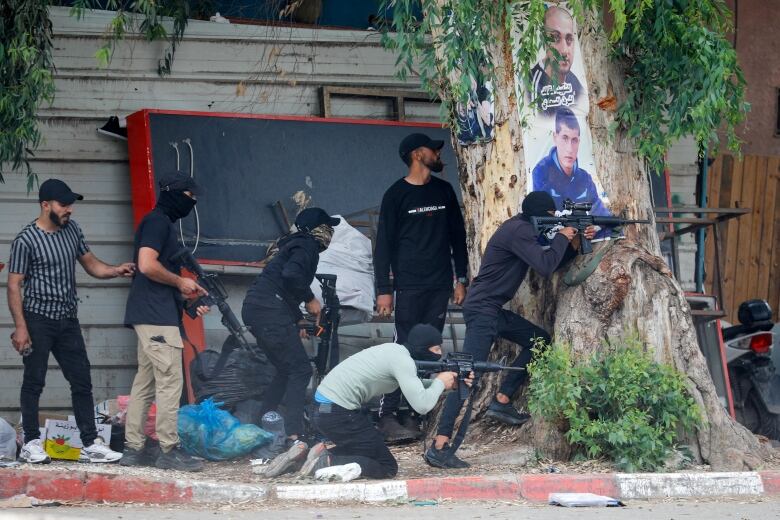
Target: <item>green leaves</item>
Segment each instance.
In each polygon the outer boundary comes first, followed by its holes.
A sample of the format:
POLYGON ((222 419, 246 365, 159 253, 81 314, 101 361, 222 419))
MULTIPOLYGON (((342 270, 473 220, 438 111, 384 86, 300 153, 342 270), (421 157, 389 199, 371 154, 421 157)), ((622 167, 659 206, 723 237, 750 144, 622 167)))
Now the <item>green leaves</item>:
POLYGON ((655 470, 663 467, 666 458, 678 439, 678 433, 690 431, 701 423, 699 410, 687 391, 683 377, 672 366, 655 364, 645 346, 633 335, 619 342, 608 343, 602 351, 584 359, 576 359, 566 344, 555 344, 548 348, 537 346, 534 360, 528 367, 531 378, 529 389, 529 408, 534 415, 541 416, 566 430, 566 438, 589 457, 608 456, 621 468, 628 471, 655 470))
POLYGON ((736 53, 725 36, 729 26, 728 12, 722 0, 677 1, 625 0, 610 0, 610 9, 615 13, 626 9, 627 22, 621 32, 613 31, 614 57, 628 66, 625 82, 629 97, 617 112, 619 125, 638 141, 638 152, 657 172, 662 170, 665 153, 674 142, 686 135, 694 136, 702 149, 718 142, 717 130, 725 123, 729 147, 736 152, 740 143, 733 129, 743 121, 749 107, 744 102, 745 82, 736 60, 736 53))
MULTIPOLYGON (((106 8, 116 10, 116 14, 106 28, 105 41, 95 54, 99 67, 108 67, 117 44, 122 41, 128 32, 138 32, 148 41, 169 39, 169 44, 158 63, 158 74, 162 76, 170 74, 176 49, 183 37, 190 13, 190 0, 134 0, 127 2, 115 0, 74 0, 70 15, 81 19, 86 9, 101 9, 106 8), (172 22, 173 30, 169 33, 163 22, 168 23, 172 22)), ((196 0, 193 4, 200 4, 196 0)))
MULTIPOLYGON (((702 148, 718 143, 717 130, 724 126, 730 148, 737 152, 740 144, 734 129, 743 121, 749 107, 744 101, 745 82, 736 60, 736 53, 726 38, 730 25, 730 14, 723 0, 610 0, 605 4, 596 0, 569 0, 566 4, 577 20, 582 23, 585 13, 606 6, 614 19, 610 36, 613 59, 624 65, 627 96, 616 113, 616 123, 610 129, 612 136, 620 127, 637 141, 637 152, 655 171, 661 171, 666 153, 672 144, 684 136, 693 135, 702 148)), ((528 82, 539 49, 545 41, 544 20, 545 0, 382 0, 382 11, 391 12, 394 32, 383 34, 383 42, 397 53, 402 78, 416 71, 430 91, 442 93, 448 118, 452 118, 451 107, 467 100, 466 76, 503 84, 496 81, 496 57, 489 50, 499 31, 504 31, 512 50, 517 82, 528 82)))
POLYGON ((37 123, 36 114, 39 104, 52 101, 54 94, 54 85, 52 76, 51 41, 51 23, 48 17, 48 2, 44 0, 0 0, 0 182, 4 182, 4 165, 10 164, 12 170, 23 169, 28 177, 28 191, 34 187, 36 176, 29 163, 29 158, 42 139, 37 123))

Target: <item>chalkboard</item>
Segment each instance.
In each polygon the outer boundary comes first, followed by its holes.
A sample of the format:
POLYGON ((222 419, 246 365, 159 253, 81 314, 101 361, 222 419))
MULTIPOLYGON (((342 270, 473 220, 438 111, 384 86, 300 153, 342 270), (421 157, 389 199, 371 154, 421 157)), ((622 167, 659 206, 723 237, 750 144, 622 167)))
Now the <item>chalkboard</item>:
MULTIPOLYGON (((283 232, 280 204, 292 222, 299 208, 293 198, 296 193, 311 198, 310 206, 318 206, 333 214, 345 215, 378 206, 385 191, 391 184, 406 174, 407 168, 398 155, 398 145, 405 136, 416 131, 446 142, 441 158, 447 165, 443 177, 457 187, 457 168, 448 130, 437 125, 365 120, 329 120, 314 118, 280 118, 231 114, 215 115, 148 111, 148 134, 152 172, 155 180, 177 168, 177 148, 179 171, 189 175, 191 166, 194 177, 205 192, 198 198, 199 242, 196 256, 201 259, 247 262, 263 259, 268 244, 283 232)), ((194 244, 197 231, 195 215, 191 214, 183 223, 183 235, 189 247, 194 244)))

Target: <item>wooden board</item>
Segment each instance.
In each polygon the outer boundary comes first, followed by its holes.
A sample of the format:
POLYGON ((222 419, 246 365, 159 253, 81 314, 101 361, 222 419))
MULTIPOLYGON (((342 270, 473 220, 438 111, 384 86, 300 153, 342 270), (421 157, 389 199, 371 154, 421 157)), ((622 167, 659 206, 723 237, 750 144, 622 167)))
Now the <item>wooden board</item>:
MULTIPOLYGON (((729 155, 722 155, 713 164, 707 190, 709 205, 713 207, 730 208, 738 207, 751 209, 750 213, 724 224, 721 229, 721 243, 724 292, 721 303, 728 316, 727 320, 737 323, 736 315, 739 304, 748 299, 759 298, 766 299, 772 307, 775 321, 780 319, 780 212, 780 157, 744 156, 741 160, 729 155)), ((707 289, 711 292, 715 291, 717 271, 712 233, 709 231, 705 251, 706 257, 707 289)))

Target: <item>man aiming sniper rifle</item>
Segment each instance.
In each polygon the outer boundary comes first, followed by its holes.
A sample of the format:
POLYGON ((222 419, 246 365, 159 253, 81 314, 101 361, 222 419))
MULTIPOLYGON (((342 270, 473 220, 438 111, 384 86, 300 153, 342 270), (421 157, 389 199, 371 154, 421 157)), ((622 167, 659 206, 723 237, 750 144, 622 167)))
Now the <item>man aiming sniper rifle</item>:
POLYGON ((580 254, 588 254, 593 251, 591 241, 584 232, 589 226, 612 227, 621 227, 627 224, 639 223, 644 224, 650 224, 651 220, 637 219, 626 219, 621 217, 589 215, 593 205, 591 202, 575 203, 567 198, 564 202, 564 214, 560 216, 531 216, 530 220, 537 233, 547 235, 555 235, 559 229, 568 227, 575 228, 580 236, 580 254))

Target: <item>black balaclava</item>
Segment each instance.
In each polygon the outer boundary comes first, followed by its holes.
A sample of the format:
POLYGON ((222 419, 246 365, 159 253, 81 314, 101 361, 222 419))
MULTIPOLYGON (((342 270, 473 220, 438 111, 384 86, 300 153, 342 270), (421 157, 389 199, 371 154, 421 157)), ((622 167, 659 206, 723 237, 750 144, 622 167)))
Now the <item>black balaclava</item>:
POLYGON ((409 351, 413 359, 421 361, 436 361, 440 360, 441 356, 430 351, 430 347, 442 344, 442 335, 436 328, 428 324, 417 324, 411 330, 404 345, 409 351))
POLYGON ((534 217, 550 216, 549 211, 556 211, 555 203, 552 197, 548 192, 542 191, 533 191, 526 196, 522 203, 521 210, 523 215, 527 217, 536 216, 534 217))
POLYGON ((170 191, 161 191, 156 205, 169 217, 172 222, 185 217, 191 212, 197 201, 186 195, 183 191, 175 190, 170 191))

